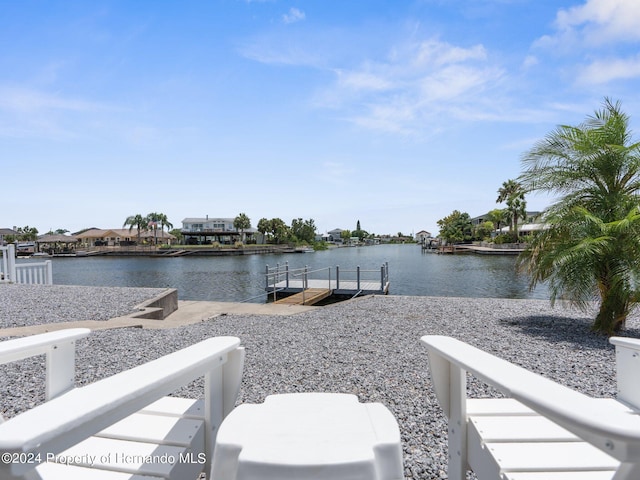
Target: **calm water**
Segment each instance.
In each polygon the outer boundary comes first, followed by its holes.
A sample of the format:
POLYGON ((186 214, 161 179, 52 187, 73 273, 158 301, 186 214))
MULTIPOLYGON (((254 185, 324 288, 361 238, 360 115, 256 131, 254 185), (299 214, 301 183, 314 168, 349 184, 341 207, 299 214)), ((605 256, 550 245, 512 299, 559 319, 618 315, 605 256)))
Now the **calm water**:
POLYGON ((288 261, 291 268, 308 266, 312 269, 338 265, 343 269, 354 269, 358 265, 363 269, 378 270, 384 262, 389 262, 390 294, 397 295, 484 297, 507 298, 548 298, 547 290, 542 285, 533 292, 528 291, 528 278, 515 272, 515 256, 464 255, 440 255, 422 252, 417 245, 382 245, 369 247, 343 248, 304 254, 256 255, 229 257, 176 257, 172 258, 126 257, 53 258, 54 284, 97 286, 169 287, 178 289, 179 298, 185 300, 238 301, 264 302, 265 265, 274 266, 288 261))

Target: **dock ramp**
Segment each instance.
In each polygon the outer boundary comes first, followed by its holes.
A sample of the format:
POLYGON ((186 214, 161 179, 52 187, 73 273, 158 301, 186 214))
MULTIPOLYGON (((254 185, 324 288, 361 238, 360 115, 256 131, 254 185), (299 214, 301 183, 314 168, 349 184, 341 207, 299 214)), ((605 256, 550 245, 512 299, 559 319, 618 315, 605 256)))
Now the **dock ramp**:
POLYGON ((332 290, 325 288, 307 288, 297 293, 280 299, 275 302, 277 304, 300 305, 313 305, 332 295, 332 290))

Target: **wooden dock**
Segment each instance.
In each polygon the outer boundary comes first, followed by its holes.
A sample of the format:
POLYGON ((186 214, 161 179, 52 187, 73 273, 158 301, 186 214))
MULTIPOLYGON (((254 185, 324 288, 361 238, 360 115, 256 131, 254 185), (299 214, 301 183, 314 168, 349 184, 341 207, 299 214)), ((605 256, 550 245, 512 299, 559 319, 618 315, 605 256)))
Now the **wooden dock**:
POLYGON ((459 244, 457 245, 447 245, 438 247, 438 253, 450 254, 465 253, 472 253, 486 255, 517 255, 521 253, 526 249, 523 245, 517 248, 495 248, 483 246, 467 244, 459 244))
POLYGON ((332 290, 325 288, 308 288, 306 289, 294 294, 280 299, 275 302, 277 304, 300 305, 313 305, 332 295, 332 290))

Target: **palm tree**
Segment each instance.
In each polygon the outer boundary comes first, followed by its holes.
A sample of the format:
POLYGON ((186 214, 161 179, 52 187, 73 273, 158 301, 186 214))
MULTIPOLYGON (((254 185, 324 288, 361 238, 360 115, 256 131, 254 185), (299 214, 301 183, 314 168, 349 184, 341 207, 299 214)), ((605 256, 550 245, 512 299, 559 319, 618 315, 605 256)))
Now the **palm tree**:
POLYGON ((507 212, 503 209, 494 209, 489 211, 487 215, 487 220, 491 222, 494 226, 494 230, 500 230, 501 226, 507 219, 507 212))
POLYGON ((166 214, 161 213, 159 214, 158 215, 158 221, 160 222, 161 226, 161 227, 162 232, 166 226, 168 232, 170 231, 169 230, 173 228, 173 223, 169 222, 168 218, 166 214))
POLYGON ((134 226, 137 228, 137 233, 138 245, 140 242, 140 237, 142 230, 146 230, 148 227, 148 219, 140 214, 136 214, 126 218, 125 222, 123 224, 123 228, 129 225, 129 231, 130 233, 134 226))
POLYGON ((244 241, 244 230, 251 228, 251 224, 250 219, 245 213, 240 213, 234 220, 233 224, 235 229, 240 231, 241 235, 241 240, 244 241))
POLYGON ((518 218, 526 218, 526 202, 524 198, 525 193, 521 184, 514 180, 510 180, 504 181, 502 186, 498 191, 498 197, 495 203, 501 203, 506 202, 508 214, 511 220, 510 230, 513 230, 516 242, 518 238, 518 218))
POLYGON ((153 212, 146 215, 147 224, 147 228, 151 228, 154 232, 154 241, 157 245, 157 228, 159 223, 161 227, 161 232, 163 232, 165 225, 168 230, 174 226, 170 223, 166 214, 162 213, 153 212))
POLYGON ((564 298, 585 309, 589 300, 599 300, 599 309, 592 329, 610 335, 622 328, 631 308, 638 302, 640 289, 640 213, 638 209, 638 195, 640 191, 640 144, 631 142, 628 117, 621 111, 620 104, 605 99, 603 108, 578 126, 560 126, 533 147, 523 158, 524 171, 519 179, 526 190, 546 192, 558 196, 558 200, 543 213, 543 221, 548 227, 535 237, 520 261, 531 275, 531 288, 541 281, 549 281, 552 303, 558 298, 564 298))

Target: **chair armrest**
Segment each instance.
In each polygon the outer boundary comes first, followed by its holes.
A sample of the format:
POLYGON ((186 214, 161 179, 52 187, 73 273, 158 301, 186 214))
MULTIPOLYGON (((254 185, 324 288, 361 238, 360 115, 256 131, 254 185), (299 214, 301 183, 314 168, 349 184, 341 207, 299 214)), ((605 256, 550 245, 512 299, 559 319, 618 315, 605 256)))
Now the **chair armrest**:
MULTIPOLYGON (((233 337, 214 337, 142 365, 76 389, 19 415, 0 425, 0 452, 28 453, 39 462, 47 461, 47 456, 59 453, 196 379, 205 375, 205 415, 215 418, 211 428, 217 430, 223 416, 224 400, 222 368, 229 356, 237 356, 236 351, 241 350, 239 338, 233 337)), ((18 476, 36 466, 24 464, 4 464, 0 463, 0 478, 4 478, 3 473, 10 473, 18 476)))
POLYGON ((14 339, 7 340, 0 343, 0 364, 4 364, 42 354, 48 353, 52 347, 55 347, 61 343, 70 342, 83 338, 89 335, 92 330, 85 328, 74 328, 72 329, 66 329, 14 339))
POLYGON ((640 339, 621 337, 611 337, 609 340, 611 344, 615 345, 616 355, 616 368, 617 396, 618 400, 636 410, 640 410, 640 383, 638 373, 640 370, 640 339))
MULTIPOLYGON (((617 409, 607 409, 600 400, 587 396, 455 339, 442 336, 425 336, 420 339, 428 347, 434 386, 440 402, 450 402, 448 381, 449 369, 457 369, 471 373, 480 380, 496 388, 507 396, 515 399, 558 424, 622 462, 635 461, 640 457, 640 416, 617 409)), ((443 406, 448 416, 447 406, 443 406)))
POLYGON ((49 400, 73 388, 75 380, 75 341, 88 336, 91 331, 86 328, 76 328, 56 331, 20 338, 8 340, 0 343, 0 365, 44 354, 46 355, 46 377, 45 398, 49 400))

